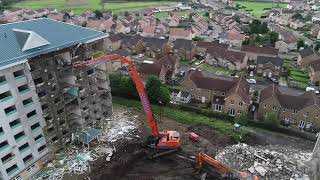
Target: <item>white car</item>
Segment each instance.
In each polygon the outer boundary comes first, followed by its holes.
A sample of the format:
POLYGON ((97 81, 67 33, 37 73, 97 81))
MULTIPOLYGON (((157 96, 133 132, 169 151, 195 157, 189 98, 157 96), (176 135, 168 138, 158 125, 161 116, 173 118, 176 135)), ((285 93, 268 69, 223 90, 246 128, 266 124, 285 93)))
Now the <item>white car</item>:
POLYGON ((247 79, 247 82, 251 84, 256 84, 256 80, 254 79, 247 79))
POLYGON ((139 53, 138 58, 140 58, 144 57, 144 54, 140 54, 139 53))
POLYGON ((306 87, 306 91, 305 89, 306 92, 312 91, 317 94, 319 94, 319 91, 312 87, 306 87))

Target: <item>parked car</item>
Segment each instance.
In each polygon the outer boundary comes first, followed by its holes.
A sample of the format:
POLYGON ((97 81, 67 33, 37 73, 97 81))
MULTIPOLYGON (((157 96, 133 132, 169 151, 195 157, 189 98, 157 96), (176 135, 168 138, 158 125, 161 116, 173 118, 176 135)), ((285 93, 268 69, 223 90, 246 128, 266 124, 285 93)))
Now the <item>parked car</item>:
POLYGON ((254 79, 247 79, 247 82, 251 84, 256 84, 256 80, 254 79))
POLYGON ((312 87, 306 87, 306 91, 305 89, 306 92, 312 91, 317 94, 319 94, 319 91, 312 87))
POLYGON ((272 78, 268 78, 274 83, 279 83, 279 82, 276 78, 270 77, 272 78))

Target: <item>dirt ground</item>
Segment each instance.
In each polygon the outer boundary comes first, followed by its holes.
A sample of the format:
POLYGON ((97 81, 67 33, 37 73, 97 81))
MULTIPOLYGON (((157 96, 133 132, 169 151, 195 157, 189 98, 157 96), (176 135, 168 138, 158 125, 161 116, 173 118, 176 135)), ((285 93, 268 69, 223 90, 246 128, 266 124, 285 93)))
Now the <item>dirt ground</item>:
MULTIPOLYGON (((150 131, 144 115, 142 112, 134 112, 138 117, 139 121, 141 122, 141 126, 136 133, 142 138, 139 140, 122 140, 118 142, 116 147, 117 151, 110 162, 106 162, 104 157, 95 162, 91 167, 91 171, 89 175, 90 179, 101 180, 107 179, 118 180, 178 180, 199 179, 199 176, 196 176, 194 172, 194 163, 185 159, 181 158, 181 156, 189 158, 196 155, 200 152, 204 152, 213 157, 216 155, 219 150, 236 143, 233 139, 219 132, 212 128, 204 126, 191 126, 179 123, 170 119, 162 118, 159 126, 161 130, 175 130, 180 132, 182 150, 173 154, 161 157, 155 160, 149 160, 145 155, 145 150, 141 146, 142 141, 148 136, 150 131), (191 132, 196 132, 200 137, 199 143, 188 140, 188 134, 191 132)), ((128 108, 120 106, 114 106, 114 111, 128 110, 128 108)), ((249 144, 254 145, 258 144, 258 138, 253 137, 249 144)), ((259 143, 261 145, 265 145, 260 143, 259 143)))

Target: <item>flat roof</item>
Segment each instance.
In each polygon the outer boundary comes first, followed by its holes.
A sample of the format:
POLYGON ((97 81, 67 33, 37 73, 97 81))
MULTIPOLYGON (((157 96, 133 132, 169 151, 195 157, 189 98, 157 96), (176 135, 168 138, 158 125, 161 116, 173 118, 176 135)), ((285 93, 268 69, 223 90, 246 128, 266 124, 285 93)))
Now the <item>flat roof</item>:
POLYGON ((0 67, 12 64, 44 54, 56 51, 69 47, 74 46, 80 43, 84 43, 104 38, 109 35, 105 33, 74 25, 46 18, 41 18, 37 19, 5 24, 0 25, 0 67), (26 44, 34 41, 36 45, 34 47, 28 48, 23 49, 22 44, 26 44), (46 41, 49 43, 42 43, 46 41))

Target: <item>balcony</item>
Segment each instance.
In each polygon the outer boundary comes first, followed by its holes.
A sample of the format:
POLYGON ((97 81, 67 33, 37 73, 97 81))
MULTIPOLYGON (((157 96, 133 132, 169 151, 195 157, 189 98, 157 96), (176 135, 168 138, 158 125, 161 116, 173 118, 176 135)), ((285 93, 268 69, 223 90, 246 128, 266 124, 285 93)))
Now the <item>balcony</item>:
POLYGON ((26 138, 28 137, 26 135, 22 135, 22 136, 15 139, 17 141, 15 142, 20 142, 26 138))
POLYGON ((9 149, 9 144, 5 144, 7 145, 2 145, 4 146, 0 147, 0 152, 7 151, 5 150, 9 149))
POLYGON ((13 98, 13 96, 8 96, 6 97, 1 99, 0 102, 5 102, 13 98))
POLYGON ((11 167, 7 169, 7 173, 9 177, 10 177, 16 174, 19 170, 19 169, 17 165, 13 165, 15 166, 11 166, 11 167))
POLYGON ((26 147, 20 149, 19 147, 19 150, 22 155, 23 154, 27 152, 30 148, 30 146, 26 146, 26 147))
POLYGON ((6 115, 7 117, 12 115, 18 112, 17 111, 16 109, 14 110, 12 110, 8 112, 6 112, 6 115))
POLYGON ((25 89, 20 91, 19 90, 20 94, 24 94, 30 91, 30 89, 25 89))

